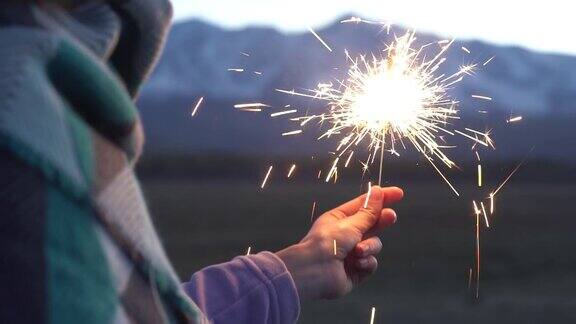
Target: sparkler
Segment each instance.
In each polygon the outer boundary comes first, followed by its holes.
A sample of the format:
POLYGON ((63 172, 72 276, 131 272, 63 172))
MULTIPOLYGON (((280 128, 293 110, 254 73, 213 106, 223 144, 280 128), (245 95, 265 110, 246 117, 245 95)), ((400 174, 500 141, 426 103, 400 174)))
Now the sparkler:
MULTIPOLYGON (((438 161, 450 169, 457 165, 443 152, 449 147, 440 140, 440 136, 460 134, 484 146, 489 146, 486 140, 478 138, 479 134, 487 138, 488 134, 468 129, 464 131, 452 130, 452 120, 458 119, 457 101, 449 97, 447 90, 473 72, 475 64, 462 66, 458 71, 450 75, 438 74, 439 69, 446 59, 444 55, 454 40, 443 42, 435 55, 428 59, 425 53, 425 48, 438 43, 427 44, 419 48, 413 48, 416 38, 414 32, 408 31, 386 47, 381 58, 375 55, 352 58, 346 50, 345 54, 350 65, 348 70, 347 79, 335 82, 320 83, 316 89, 300 92, 293 90, 275 89, 281 93, 318 99, 326 102, 329 109, 325 113, 294 118, 292 120, 299 121, 301 128, 314 119, 321 124, 329 124, 328 128, 318 139, 337 137, 336 157, 330 170, 328 180, 337 170, 339 160, 344 154, 349 154, 345 166, 349 164, 354 148, 365 142, 369 152, 365 165, 372 164, 379 155, 380 161, 379 184, 381 184, 383 161, 385 151, 398 155, 397 147, 407 148, 405 142, 409 142, 415 150, 422 154, 454 192, 458 196, 458 192, 437 166, 438 161)), ((474 95, 480 99, 489 100, 489 97, 474 95)))
MULTIPOLYGON (((302 133, 305 126, 313 120, 326 127, 317 140, 334 138, 338 141, 334 153, 335 157, 325 178, 326 183, 338 177, 338 168, 344 160, 344 167, 348 167, 359 146, 367 150, 368 158, 360 160, 364 173, 379 157, 379 170, 378 185, 382 182, 384 152, 400 156, 398 149, 408 149, 408 145, 423 156, 458 197, 459 193, 440 169, 439 164, 451 169, 457 166, 444 151, 454 147, 448 144, 444 137, 459 135, 473 142, 472 148, 478 161, 477 169, 478 187, 483 187, 483 172, 477 145, 495 149, 494 143, 490 137, 491 129, 483 132, 469 128, 455 129, 454 120, 459 119, 458 112, 459 101, 448 95, 448 91, 468 76, 473 75, 478 64, 461 65, 456 72, 449 74, 439 73, 446 58, 446 53, 455 40, 443 40, 415 47, 416 37, 414 31, 407 31, 404 35, 397 37, 378 55, 362 55, 354 57, 345 51, 348 67, 346 79, 319 83, 316 88, 303 91, 276 89, 280 93, 323 101, 327 108, 324 113, 294 117, 289 119, 299 123, 299 129, 283 133, 282 137, 302 133)), ((486 227, 490 228, 488 212, 493 215, 495 196, 522 165, 523 161, 488 197, 489 201, 473 201, 476 237, 475 252, 476 260, 475 268, 469 268, 469 287, 475 269, 476 293, 478 299, 480 275, 480 223, 483 216, 486 227)), ((254 110, 270 106, 258 103, 236 105, 235 109, 254 110)), ((270 118, 298 113, 297 108, 271 113, 270 118)), ((308 29, 325 48, 332 52, 332 48, 313 30, 308 29)), ((492 97, 481 94, 471 94, 472 99, 492 101, 492 97)), ((340 23, 374 23, 353 17, 340 23)), ((366 209, 370 196, 372 184, 370 181, 364 204, 366 209)), ((271 165, 260 187, 264 187, 272 169, 271 165)), ((509 116, 508 123, 518 122, 523 118, 509 116)), ((312 204, 311 221, 313 221, 316 205, 316 200, 312 204)), ((486 67, 493 59, 493 55, 481 65, 486 67)), ((468 54, 472 52, 462 45, 461 50, 468 54)), ((371 324, 374 320, 375 308, 372 308, 371 324)), ((288 179, 295 168, 294 164, 287 175, 288 179)), ((335 255, 337 247, 335 239, 333 245, 335 255)), ((321 177, 323 170, 319 170, 317 178, 321 177)), ((486 114, 486 109, 478 112, 486 114)), ((236 72, 240 69, 229 69, 236 72)))

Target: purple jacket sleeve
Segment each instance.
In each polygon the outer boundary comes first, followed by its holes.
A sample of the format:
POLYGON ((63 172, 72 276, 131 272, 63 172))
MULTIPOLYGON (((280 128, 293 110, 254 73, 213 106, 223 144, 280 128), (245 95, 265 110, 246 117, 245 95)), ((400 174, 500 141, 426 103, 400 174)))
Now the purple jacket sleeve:
POLYGON ((184 283, 184 289, 204 313, 209 320, 214 323, 232 323, 271 324, 296 323, 299 313, 299 299, 293 279, 282 261, 275 254, 268 252, 263 252, 253 255, 236 257, 232 261, 208 267, 194 274, 189 282, 184 283))

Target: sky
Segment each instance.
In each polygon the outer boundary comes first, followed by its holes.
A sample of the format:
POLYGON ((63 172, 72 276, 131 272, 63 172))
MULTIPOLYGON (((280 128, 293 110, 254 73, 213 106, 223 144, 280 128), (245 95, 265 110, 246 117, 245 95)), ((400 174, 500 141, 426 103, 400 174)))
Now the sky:
POLYGON ((478 39, 504 45, 518 45, 545 52, 552 52, 576 55, 576 38, 571 31, 576 31, 576 2, 569 0, 482 0, 471 1, 465 0, 395 0, 286 0, 282 1, 272 0, 172 0, 174 7, 176 20, 198 18, 228 28, 241 28, 247 26, 270 26, 288 32, 305 31, 308 26, 319 28, 345 15, 353 15, 369 19, 386 21, 415 28, 420 31, 461 39, 478 39))

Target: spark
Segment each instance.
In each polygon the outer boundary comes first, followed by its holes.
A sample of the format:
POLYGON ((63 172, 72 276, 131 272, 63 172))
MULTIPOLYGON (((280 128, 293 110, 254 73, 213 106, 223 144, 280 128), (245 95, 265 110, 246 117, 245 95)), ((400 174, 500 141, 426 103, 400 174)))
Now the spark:
POLYGON ((239 52, 244 56, 248 57, 251 55, 249 53, 243 52, 239 52))
POLYGON ((483 141, 482 141, 475 137, 473 137, 469 135, 458 130, 454 130, 454 132, 466 137, 474 141, 475 142, 487 147, 489 146, 489 144, 483 141))
POLYGON ((239 109, 240 111, 249 112, 260 112, 263 110, 260 108, 242 108, 244 109, 239 109))
POLYGON ((358 17, 350 17, 350 18, 340 21, 340 23, 359 23, 363 22, 363 19, 362 19, 358 17))
POLYGON ((254 74, 258 75, 262 75, 262 72, 258 71, 253 71, 254 74))
POLYGON ((468 289, 470 289, 471 288, 472 276, 473 271, 471 267, 469 268, 468 277, 468 289))
POLYGON ((487 96, 481 95, 471 95, 472 99, 473 98, 484 100, 491 101, 492 99, 492 98, 487 96))
POLYGON ((310 27, 308 27, 308 30, 320 41, 323 46, 327 48, 331 53, 332 51, 332 50, 328 44, 310 27))
POLYGON ((513 117, 508 120, 507 119, 507 123, 512 123, 521 121, 524 118, 521 116, 515 116, 517 117, 513 117))
POLYGON ((302 130, 297 130, 293 131, 282 133, 282 136, 287 136, 296 135, 302 133, 302 130))
POLYGON ((316 208, 316 203, 317 205, 316 201, 314 201, 312 207, 311 214, 311 218, 310 219, 312 223, 313 221, 316 208))
POLYGON ((346 168, 347 168, 351 160, 354 153, 354 151, 350 151, 350 153, 348 157, 344 166, 346 168))
POLYGON ((373 307, 372 306, 371 311, 370 324, 374 324, 375 316, 376 309, 377 308, 373 307))
POLYGON ((489 229, 490 226, 486 211, 485 207, 484 202, 479 203, 481 204, 482 213, 485 221, 486 227, 488 227, 489 229))
POLYGON ((473 75, 476 64, 472 64, 470 65, 466 65, 460 66, 460 72, 467 75, 473 75))
MULTIPOLYGON (((479 292, 480 270, 480 213, 476 212, 476 297, 477 299, 479 296, 479 292)), ((474 205, 475 211, 476 211, 477 211, 477 207, 474 201, 474 205)))
POLYGON ((199 107, 200 107, 204 100, 204 97, 201 97, 197 102, 195 105, 191 114, 192 118, 196 114, 199 107))
POLYGON ((465 52, 469 54, 471 53, 469 49, 463 46, 460 48, 465 52))
POLYGON ((478 187, 482 187, 482 165, 480 164, 479 163, 477 167, 478 183, 478 187))
POLYGON ((339 159, 340 158, 336 158, 333 163, 332 166, 329 171, 327 177, 326 176, 325 182, 329 182, 329 180, 333 177, 331 176, 337 172, 337 166, 339 159))
POLYGON ((322 170, 319 170, 317 175, 317 179, 320 179, 322 172, 322 170))
POLYGON ((333 241, 333 252, 336 257, 337 254, 337 243, 335 239, 333 241))
POLYGON ((242 68, 229 68, 228 71, 233 72, 244 72, 244 69, 242 68))
POLYGON ((251 246, 249 246, 246 253, 247 256, 251 254, 251 246))
POLYGON ((493 214, 494 212, 494 193, 490 193, 489 197, 490 203, 490 214, 493 214))
POLYGON ((263 103, 259 103, 248 103, 238 104, 234 105, 234 108, 238 109, 253 108, 258 108, 271 107, 268 105, 263 103))
POLYGON ((391 23, 381 22, 372 21, 364 19, 357 17, 350 17, 350 18, 340 21, 341 24, 349 23, 353 23, 358 24, 362 23, 374 25, 381 25, 386 28, 387 34, 389 34, 391 23))
POLYGON ((287 177, 288 178, 290 178, 295 170, 296 168, 296 164, 292 164, 288 172, 287 177))
POLYGON ((368 188, 365 201, 363 207, 366 208, 367 208, 371 192, 372 188, 371 182, 368 182, 368 188))
POLYGON ((474 151, 478 161, 480 162, 481 160, 480 156, 478 152, 479 151, 474 151))
POLYGON ((442 164, 449 170, 457 165, 448 157, 445 150, 453 146, 446 145, 440 136, 458 133, 488 147, 488 139, 483 140, 465 133, 452 130, 454 120, 459 119, 457 106, 459 102, 448 95, 447 90, 462 80, 464 76, 472 74, 476 64, 461 66, 454 74, 436 74, 446 60, 445 53, 454 41, 443 42, 439 49, 429 57, 426 45, 419 48, 412 48, 416 39, 414 32, 408 31, 388 45, 381 56, 374 55, 353 57, 345 50, 345 54, 349 65, 347 78, 333 82, 319 82, 317 88, 303 91, 276 89, 276 91, 290 95, 310 98, 326 102, 328 111, 315 115, 308 115, 291 119, 299 122, 301 127, 314 120, 321 126, 328 126, 317 139, 337 138, 336 156, 340 157, 355 150, 358 145, 367 145, 370 157, 364 165, 364 170, 379 157, 380 167, 379 178, 381 180, 384 150, 399 156, 397 146, 401 144, 406 150, 405 142, 412 144, 412 148, 424 156, 434 169, 458 196, 457 191, 437 165, 442 164))
POLYGON ((270 117, 275 117, 290 114, 295 113, 298 111, 295 109, 291 109, 293 110, 287 110, 274 113, 270 114, 270 117))
POLYGON ((526 161, 524 160, 513 169, 512 171, 505 179, 497 188, 493 193, 492 195, 494 198, 497 194, 505 185, 520 168, 524 163, 526 161))
POLYGON ((263 189, 264 188, 271 173, 273 168, 272 164, 268 169, 268 170, 261 184, 261 189, 263 189))
POLYGON ((479 210, 478 205, 474 199, 473 204, 473 206, 475 214, 477 214, 477 215, 481 213, 480 208, 479 210))
POLYGON ((485 66, 489 64, 495 57, 496 56, 493 56, 488 59, 488 60, 483 63, 483 66, 485 66))

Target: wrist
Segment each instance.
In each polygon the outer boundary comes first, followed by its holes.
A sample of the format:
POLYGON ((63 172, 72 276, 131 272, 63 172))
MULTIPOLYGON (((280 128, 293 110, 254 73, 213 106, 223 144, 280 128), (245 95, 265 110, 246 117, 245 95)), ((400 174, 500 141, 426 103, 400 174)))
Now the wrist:
POLYGON ((312 249, 305 243, 299 243, 288 247, 275 253, 283 261, 293 280, 297 289, 300 301, 302 301, 320 298, 321 294, 321 276, 318 266, 314 264, 318 262, 314 257, 312 249))

